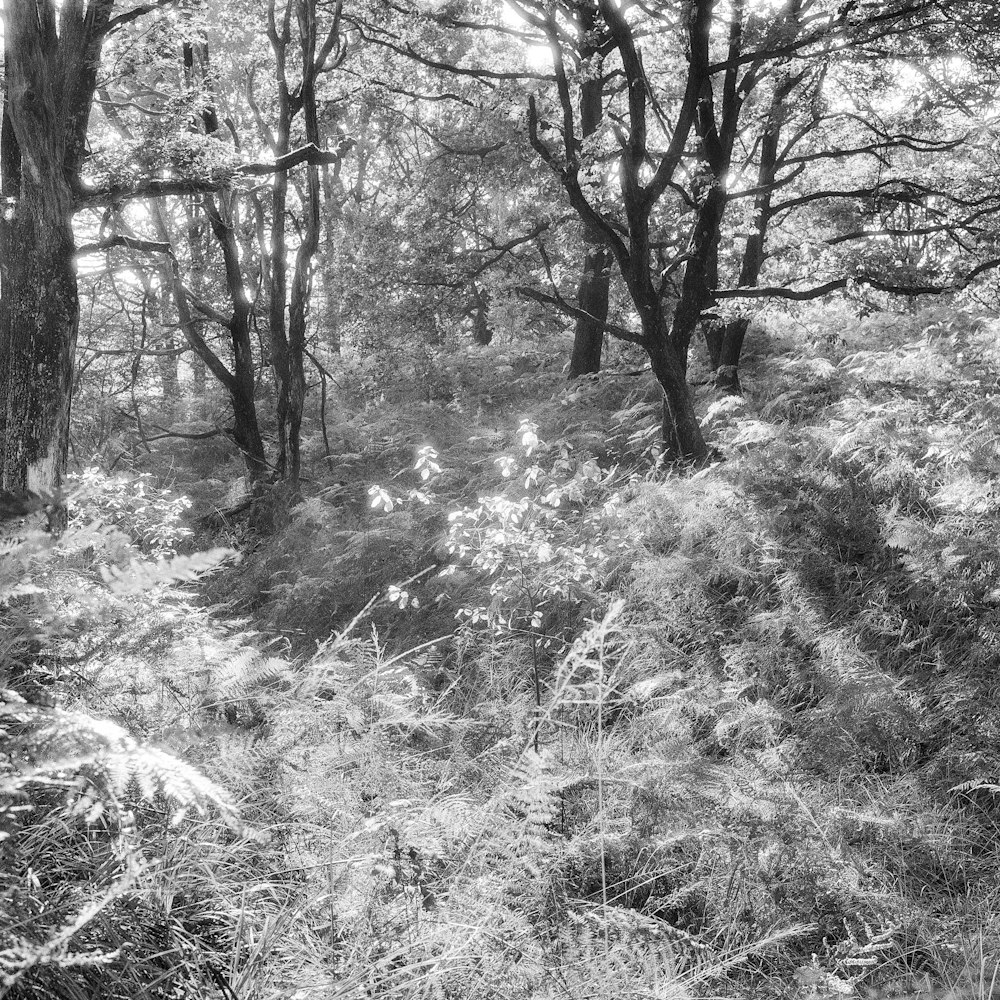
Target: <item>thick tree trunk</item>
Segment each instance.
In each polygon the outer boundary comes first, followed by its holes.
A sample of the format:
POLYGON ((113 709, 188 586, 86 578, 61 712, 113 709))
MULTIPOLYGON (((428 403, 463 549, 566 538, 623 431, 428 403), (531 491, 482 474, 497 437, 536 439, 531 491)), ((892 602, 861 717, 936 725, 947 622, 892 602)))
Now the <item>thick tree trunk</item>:
POLYGON ((72 224, 74 192, 86 146, 87 125, 94 94, 103 36, 112 11, 112 3, 58 3, 54 0, 6 0, 4 14, 4 103, 0 142, 0 161, 4 210, 0 225, 0 482, 5 490, 50 489, 59 484, 67 456, 74 359, 79 317, 72 224))
POLYGON ((726 324, 717 319, 708 319, 703 324, 703 330, 709 362, 710 371, 716 372, 720 364, 726 328, 726 324))
POLYGON ((705 457, 708 453, 707 445, 703 437, 681 361, 664 337, 660 337, 646 345, 652 369, 663 391, 662 437, 665 457, 671 461, 696 461, 705 457))
POLYGON ((651 368, 663 392, 662 439, 664 454, 668 461, 697 461, 707 456, 708 448, 702 433, 686 378, 684 364, 670 343, 666 321, 652 285, 648 278, 632 290, 634 300, 642 303, 639 310, 643 326, 642 345, 650 359, 651 368))
POLYGON ((742 395, 742 387, 739 375, 739 365, 744 341, 749 324, 749 318, 741 317, 726 325, 721 347, 718 365, 716 369, 716 388, 728 395, 742 395))
MULTIPOLYGON (((702 329, 707 351, 710 371, 714 372, 718 369, 725 335, 726 324, 715 316, 705 317, 702 323, 702 329)), ((718 244, 712 254, 708 266, 706 279, 710 287, 714 289, 718 287, 718 244)))
POLYGON ((571 379, 587 374, 597 373, 600 369, 605 328, 609 305, 610 269, 610 256, 607 249, 589 239, 577 296, 578 307, 589 315, 577 317, 569 375, 571 379))
MULTIPOLYGON (((0 403, 2 466, 2 488, 9 491, 50 490, 59 485, 67 455, 73 370, 79 315, 69 188, 61 178, 50 176, 44 189, 22 184, 22 194, 10 218, 0 226, 0 403)), ((59 164, 53 164, 53 173, 60 173, 59 164)))

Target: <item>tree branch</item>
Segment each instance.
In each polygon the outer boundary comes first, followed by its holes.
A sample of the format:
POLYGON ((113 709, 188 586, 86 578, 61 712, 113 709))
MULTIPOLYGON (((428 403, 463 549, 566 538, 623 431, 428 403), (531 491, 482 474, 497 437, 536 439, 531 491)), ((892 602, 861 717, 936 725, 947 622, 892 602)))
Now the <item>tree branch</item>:
POLYGON ((150 252, 158 252, 172 254, 172 248, 170 243, 152 241, 130 236, 118 234, 114 236, 105 238, 95 243, 85 244, 77 248, 76 253, 78 257, 93 253, 102 252, 116 247, 123 246, 137 251, 150 252))
POLYGON ((847 287, 852 282, 865 285, 888 294, 910 296, 947 294, 964 290, 978 277, 987 271, 1000 268, 1000 258, 994 258, 981 263, 963 276, 949 284, 935 285, 902 284, 874 275, 859 275, 834 279, 814 288, 801 290, 784 287, 750 287, 731 289, 718 289, 714 294, 715 299, 741 299, 779 298, 796 301, 811 300, 847 287))
POLYGON ((568 315, 602 324, 606 332, 619 339, 632 343, 643 345, 645 341, 642 335, 612 323, 603 322, 588 312, 569 303, 559 294, 550 295, 528 286, 515 286, 513 290, 522 296, 538 302, 542 304, 555 306, 568 315))
POLYGON ((152 2, 140 5, 111 18, 99 33, 102 36, 106 36, 146 14, 175 4, 179 0, 155 0, 152 2))
POLYGON ((227 173, 215 178, 151 178, 127 187, 111 187, 100 189, 83 189, 77 192, 75 203, 77 209, 99 207, 139 198, 214 193, 229 186, 233 176, 264 176, 289 170, 301 164, 318 165, 339 163, 354 144, 354 139, 344 138, 334 150, 322 150, 313 143, 308 143, 277 158, 273 163, 257 162, 236 165, 227 173))

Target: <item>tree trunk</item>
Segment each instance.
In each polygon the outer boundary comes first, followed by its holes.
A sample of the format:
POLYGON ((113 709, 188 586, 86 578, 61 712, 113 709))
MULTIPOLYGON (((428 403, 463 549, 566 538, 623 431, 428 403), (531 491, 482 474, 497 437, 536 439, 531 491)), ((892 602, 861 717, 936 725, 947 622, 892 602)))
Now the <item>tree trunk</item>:
POLYGON ((665 457, 670 461, 696 461, 707 456, 708 447, 702 434, 680 358, 662 335, 646 347, 653 371, 663 391, 662 437, 665 457))
MULTIPOLYGON (((787 112, 786 103, 791 93, 803 78, 802 74, 793 75, 786 70, 775 89, 768 113, 768 119, 760 145, 760 160, 756 185, 758 192, 754 199, 755 230, 748 236, 744 251, 739 279, 739 287, 751 287, 757 285, 765 257, 765 245, 770 222, 774 214, 773 197, 782 127, 787 112)), ((749 318, 741 317, 727 324, 716 368, 716 387, 723 392, 736 395, 743 393, 738 370, 744 342, 749 325, 749 318)), ((791 15, 797 17, 800 7, 799 0, 795 0, 791 8, 791 15)))
MULTIPOLYGON (((705 317, 702 323, 702 331, 705 339, 710 371, 715 372, 719 367, 725 333, 726 324, 715 316, 705 317)), ((708 264, 706 279, 709 285, 713 289, 717 288, 719 279, 718 270, 718 246, 717 244, 708 264)))
MULTIPOLYGON (((276 387, 277 426, 279 442, 277 473, 296 489, 300 473, 300 438, 306 391, 304 360, 306 345, 306 313, 311 287, 313 260, 319 248, 321 187, 318 165, 308 166, 306 190, 301 195, 300 240, 289 285, 287 273, 288 249, 285 229, 288 197, 288 172, 279 170, 273 182, 270 259, 270 339, 276 387)), ((320 146, 319 114, 316 92, 317 76, 342 62, 347 51, 340 34, 341 0, 333 4, 331 24, 325 36, 319 31, 316 0, 287 0, 279 25, 274 3, 268 9, 267 33, 276 64, 278 121, 273 151, 277 158, 288 153, 295 119, 302 113, 306 142, 320 146), (299 69, 290 73, 287 64, 291 46, 293 15, 297 28, 299 69)))
POLYGON ((717 251, 721 224, 728 199, 720 181, 713 185, 701 207, 692 237, 680 297, 675 310, 670 333, 670 341, 685 370, 691 338, 705 309, 712 303, 715 289, 713 272, 717 272, 717 251))
MULTIPOLYGON (((73 369, 79 317, 69 190, 62 177, 49 177, 43 185, 22 182, 22 193, 11 218, 0 227, 0 361, 2 488, 10 492, 50 490, 59 485, 67 457, 73 369)), ((53 174, 62 174, 59 162, 47 165, 53 174)))
POLYGON ((750 322, 748 317, 740 317, 726 325, 719 358, 719 363, 716 369, 716 388, 726 394, 733 395, 742 395, 742 387, 739 376, 739 364, 745 337, 750 322))
POLYGON ((704 321, 703 330, 709 362, 710 371, 716 372, 720 364, 726 328, 726 324, 715 318, 704 321))
POLYGON ((600 372, 604 334, 609 305, 610 269, 610 255, 604 247, 589 239, 577 296, 578 307, 589 315, 577 317, 569 375, 569 379, 600 372))
POLYGON ((288 460, 286 477, 293 490, 297 490, 301 469, 300 441, 302 420, 306 395, 306 380, 304 370, 304 359, 306 351, 306 316, 310 290, 312 263, 318 248, 320 231, 320 185, 319 172, 317 166, 309 166, 307 176, 307 193, 304 200, 302 225, 302 240, 297 251, 289 307, 288 337, 287 400, 286 408, 288 460))
MULTIPOLYGON (((232 312, 227 324, 232 349, 233 365, 230 379, 224 382, 231 398, 234 415, 234 438, 243 455, 248 475, 252 481, 262 478, 267 468, 263 443, 259 429, 254 398, 256 385, 251 326, 251 304, 245 293, 233 221, 224 195, 220 195, 218 202, 211 196, 206 196, 205 205, 212 231, 222 250, 232 312)), ((203 354, 203 359, 209 364, 209 358, 203 354)))
MULTIPOLYGON (((583 268, 578 288, 577 306, 589 315, 577 317, 569 374, 569 379, 600 372, 605 326, 608 317, 611 256, 600 235, 592 226, 584 223, 584 236, 586 247, 583 268)), ((600 126, 603 118, 604 78, 600 76, 585 81, 581 84, 580 106, 581 135, 585 139, 594 134, 600 126)), ((587 41, 594 31, 597 11, 594 6, 583 6, 581 10, 584 43, 581 47, 581 60, 586 63, 597 57, 597 49, 587 41)))
POLYGON ((472 285, 475 312, 473 322, 472 336, 474 343, 480 346, 488 346, 492 341, 494 334, 489 322, 489 304, 487 295, 473 280, 472 285))
MULTIPOLYGON (((269 334, 270 359, 275 382, 276 428, 278 440, 276 470, 279 478, 285 478, 288 459, 289 409, 291 388, 289 346, 285 312, 287 304, 287 246, 285 228, 287 204, 288 174, 280 170, 275 176, 272 187, 272 225, 270 246, 267 256, 270 273, 268 330, 269 334)), ((287 87, 279 90, 279 122, 275 150, 276 157, 288 154, 290 147, 290 133, 291 114, 288 108, 287 87)))
POLYGON ((669 462, 697 461, 707 456, 708 448, 702 433, 686 378, 684 365, 670 341, 665 316, 648 276, 631 289, 634 300, 640 303, 639 310, 643 326, 642 345, 650 359, 651 368, 663 392, 662 435, 664 455, 669 462))
POLYGON ((0 230, 0 483, 8 491, 58 487, 67 457, 73 369, 79 314, 73 235, 74 187, 78 182, 103 39, 113 4, 58 3, 54 0, 6 0, 4 15, 4 105, 0 139, 0 168, 4 209, 0 230))
MULTIPOLYGON (((233 438, 243 456, 248 478, 254 482, 264 477, 268 468, 258 423, 255 399, 255 378, 250 321, 251 307, 243 292, 238 250, 231 220, 224 198, 217 200, 206 195, 204 205, 214 235, 222 250, 232 311, 229 317, 218 316, 218 321, 225 326, 232 351, 232 371, 228 368, 202 335, 194 317, 187 290, 182 282, 177 258, 172 258, 171 269, 163 269, 164 283, 170 283, 181 332, 194 352, 195 375, 208 369, 224 388, 229 396, 234 419, 233 438)), ((150 214, 159 239, 165 243, 169 238, 162 204, 156 199, 149 202, 150 214)))

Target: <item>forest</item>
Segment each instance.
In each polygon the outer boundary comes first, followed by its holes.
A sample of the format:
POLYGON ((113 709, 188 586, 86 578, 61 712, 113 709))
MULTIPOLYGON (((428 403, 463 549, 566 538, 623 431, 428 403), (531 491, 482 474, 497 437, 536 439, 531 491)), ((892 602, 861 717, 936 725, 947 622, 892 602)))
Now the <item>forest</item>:
POLYGON ((0 998, 7 1000, 1000 1000, 1000 102, 1000 7, 965 0, 4 0, 0 154, 0 998))

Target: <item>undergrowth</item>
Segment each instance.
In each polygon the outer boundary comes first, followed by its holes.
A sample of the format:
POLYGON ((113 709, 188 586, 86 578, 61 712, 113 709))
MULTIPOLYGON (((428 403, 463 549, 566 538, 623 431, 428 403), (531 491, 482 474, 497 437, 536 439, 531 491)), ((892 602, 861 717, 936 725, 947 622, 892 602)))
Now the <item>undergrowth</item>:
MULTIPOLYGON (((8 801, 5 972, 11 996, 201 996, 209 989, 242 997, 733 997, 808 1000, 845 996, 994 997, 998 978, 998 607, 996 387, 1000 373, 995 324, 944 309, 914 317, 839 319, 836 337, 816 318, 777 317, 748 359, 745 398, 700 400, 719 461, 686 476, 656 467, 656 395, 630 362, 567 387, 545 357, 506 387, 480 354, 430 370, 425 396, 400 406, 375 398, 330 457, 317 453, 314 485, 265 532, 227 522, 245 558, 199 585, 209 600, 229 601, 225 615, 199 604, 182 581, 212 563, 166 561, 153 570, 126 570, 137 544, 155 557, 183 543, 173 520, 150 527, 148 506, 131 515, 113 483, 97 491, 124 535, 82 527, 58 548, 38 537, 11 546, 4 558, 4 654, 21 688, 6 704, 16 747, 0 777, 8 801), (65 594, 40 612, 41 590, 65 594)), ((351 373, 360 399, 391 370, 351 373)))

